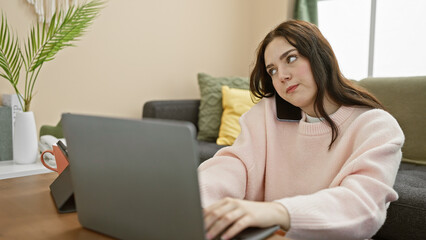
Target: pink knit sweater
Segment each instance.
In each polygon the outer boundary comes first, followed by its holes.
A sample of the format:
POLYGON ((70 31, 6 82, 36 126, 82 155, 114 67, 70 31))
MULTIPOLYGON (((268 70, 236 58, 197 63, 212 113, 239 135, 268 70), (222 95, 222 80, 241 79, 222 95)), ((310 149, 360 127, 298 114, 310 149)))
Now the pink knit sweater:
POLYGON ((363 239, 372 237, 384 222, 389 203, 397 199, 399 195, 392 189, 401 158, 401 150, 404 140, 404 135, 397 122, 392 116, 383 110, 358 107, 340 107, 331 117, 339 128, 339 136, 329 151, 328 149, 331 139, 331 130, 324 122, 312 123, 305 122, 306 116, 299 122, 281 122, 276 119, 274 98, 265 98, 240 118, 241 133, 233 145, 222 149, 212 158, 204 162, 199 168, 200 187, 203 206, 205 207, 224 197, 230 197, 258 201, 277 201, 285 206, 290 215, 291 227, 287 235, 290 239, 363 239))

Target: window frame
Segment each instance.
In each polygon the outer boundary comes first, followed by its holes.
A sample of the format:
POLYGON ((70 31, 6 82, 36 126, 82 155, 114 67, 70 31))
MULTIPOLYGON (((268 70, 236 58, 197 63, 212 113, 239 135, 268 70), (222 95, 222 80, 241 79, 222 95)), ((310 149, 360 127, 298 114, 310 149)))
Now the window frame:
MULTIPOLYGON (((377 4, 377 0, 370 0, 371 4, 370 13, 370 25, 369 38, 368 59, 368 64, 367 77, 373 77, 374 57, 375 38, 376 20, 377 4)), ((329 1, 327 0, 316 0, 319 1, 329 1)))

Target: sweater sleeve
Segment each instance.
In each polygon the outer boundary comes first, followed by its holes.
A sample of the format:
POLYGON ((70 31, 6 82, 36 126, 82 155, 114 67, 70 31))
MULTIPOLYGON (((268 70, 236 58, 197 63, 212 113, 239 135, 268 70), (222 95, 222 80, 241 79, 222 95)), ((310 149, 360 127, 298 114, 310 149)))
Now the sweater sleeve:
POLYGON ((253 107, 240 118, 241 133, 237 138, 232 146, 226 147, 221 149, 210 159, 204 162, 199 166, 198 171, 201 198, 203 207, 206 207, 223 198, 228 197, 242 199, 263 200, 263 177, 265 157, 265 145, 264 112, 262 100, 253 107), (247 185, 251 188, 258 188, 262 191, 256 191, 259 196, 247 196, 247 185), (257 177, 249 177, 249 173, 254 172, 262 174, 255 174, 257 177))
POLYGON ((353 141, 353 152, 332 183, 330 188, 308 195, 302 195, 276 200, 286 207, 290 215, 291 227, 287 236, 292 239, 364 239, 372 237, 384 222, 388 205, 391 201, 395 201, 398 197, 397 193, 392 189, 402 155, 401 150, 404 139, 403 133, 395 119, 389 114, 381 110, 370 110, 359 116, 345 134, 350 134, 353 141))

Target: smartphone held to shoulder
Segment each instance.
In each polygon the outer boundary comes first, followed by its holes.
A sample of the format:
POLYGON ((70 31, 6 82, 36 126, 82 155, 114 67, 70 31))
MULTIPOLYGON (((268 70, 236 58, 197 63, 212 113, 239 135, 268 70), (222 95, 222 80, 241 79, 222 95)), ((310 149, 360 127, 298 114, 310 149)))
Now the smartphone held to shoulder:
POLYGON ((276 93, 275 92, 276 110, 277 118, 279 121, 292 122, 297 122, 301 120, 302 118, 302 112, 300 108, 293 105, 283 99, 276 93))

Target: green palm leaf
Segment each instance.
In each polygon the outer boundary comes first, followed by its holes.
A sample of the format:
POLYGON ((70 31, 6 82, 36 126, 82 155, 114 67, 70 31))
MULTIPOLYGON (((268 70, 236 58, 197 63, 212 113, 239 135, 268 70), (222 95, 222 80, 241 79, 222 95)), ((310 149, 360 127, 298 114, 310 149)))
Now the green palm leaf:
POLYGON ((0 76, 8 80, 12 85, 16 85, 18 81, 20 72, 22 66, 21 51, 19 45, 18 38, 12 34, 11 34, 10 30, 8 26, 7 20, 2 13, 2 21, 0 31, 0 67, 2 71, 0 72, 0 76))
POLYGON ((53 15, 49 26, 45 23, 41 24, 37 24, 31 29, 29 37, 25 44, 24 51, 21 51, 18 40, 10 31, 6 19, 3 13, 0 29, 0 76, 8 80, 13 86, 15 91, 20 97, 21 104, 24 111, 29 111, 31 100, 32 100, 34 87, 39 73, 44 63, 53 60, 58 51, 67 46, 73 46, 72 42, 78 40, 99 13, 104 4, 104 0, 94 0, 80 6, 70 8, 64 16, 62 12, 53 15), (21 69, 24 64, 25 68, 25 88, 22 93, 17 89, 21 69))
POLYGON ((61 13, 56 14, 52 17, 49 28, 45 29, 46 24, 43 24, 41 28, 39 24, 31 30, 30 36, 27 43, 26 54, 26 68, 31 72, 35 70, 45 62, 53 60, 57 52, 67 46, 73 46, 71 42, 78 40, 78 38, 82 36, 84 32, 98 14, 103 5, 103 1, 96 0, 75 8, 71 7, 63 18, 61 13))

